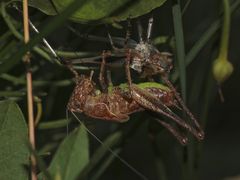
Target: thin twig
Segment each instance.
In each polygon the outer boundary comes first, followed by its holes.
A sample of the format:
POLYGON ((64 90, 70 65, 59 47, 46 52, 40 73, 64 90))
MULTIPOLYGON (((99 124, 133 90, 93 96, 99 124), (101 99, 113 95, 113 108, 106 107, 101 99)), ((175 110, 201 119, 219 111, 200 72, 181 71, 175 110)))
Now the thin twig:
MULTIPOLYGON (((63 87, 68 86, 72 84, 72 81, 68 79, 65 79, 57 81, 42 80, 38 80, 32 81, 33 86, 38 87, 50 85, 53 86, 63 87)), ((20 76, 21 77, 11 76, 13 75, 3 73, 3 74, 0 75, 0 79, 3 79, 12 83, 14 83, 12 84, 16 86, 19 85, 24 85, 26 84, 26 80, 24 79, 20 76)), ((76 69, 74 65, 75 70, 76 69)))
POLYGON ((193 0, 188 0, 185 4, 182 11, 182 15, 184 15, 187 9, 192 1, 193 0))
MULTIPOLYGON (((32 73, 30 69, 30 57, 28 52, 25 56, 24 61, 26 65, 26 70, 27 88, 27 92, 28 110, 28 121, 29 135, 29 139, 32 149, 35 150, 35 135, 34 122, 33 103, 32 84, 32 73)), ((23 0, 23 13, 24 31, 24 42, 27 43, 29 42, 29 35, 28 8, 28 2, 27 0, 23 0)), ((34 155, 32 153, 31 158, 31 180, 37 180, 36 167, 36 160, 34 155)))

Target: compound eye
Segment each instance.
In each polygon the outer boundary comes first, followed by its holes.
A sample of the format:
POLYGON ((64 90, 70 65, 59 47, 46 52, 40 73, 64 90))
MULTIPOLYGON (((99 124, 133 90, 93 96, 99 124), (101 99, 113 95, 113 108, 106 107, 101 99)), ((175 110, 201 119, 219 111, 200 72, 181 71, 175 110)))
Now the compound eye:
POLYGON ((142 73, 142 69, 141 66, 134 64, 130 66, 132 67, 131 68, 135 70, 140 73, 141 71, 142 73))
POLYGON ((158 71, 160 74, 165 72, 165 69, 161 67, 160 68, 159 66, 158 71))
POLYGON ((134 59, 131 64, 130 67, 140 73, 142 72, 142 65, 139 59, 134 59))

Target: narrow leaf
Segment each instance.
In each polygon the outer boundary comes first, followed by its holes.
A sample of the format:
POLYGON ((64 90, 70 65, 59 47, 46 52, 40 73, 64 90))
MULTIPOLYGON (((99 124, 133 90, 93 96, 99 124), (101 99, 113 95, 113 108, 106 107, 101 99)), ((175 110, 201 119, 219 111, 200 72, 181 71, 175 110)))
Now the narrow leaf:
POLYGON ((182 95, 182 96, 185 102, 186 100, 186 79, 185 60, 185 48, 183 31, 182 18, 180 6, 181 5, 177 4, 172 7, 173 18, 174 28, 176 43, 176 50, 178 66, 180 75, 180 79, 182 95))

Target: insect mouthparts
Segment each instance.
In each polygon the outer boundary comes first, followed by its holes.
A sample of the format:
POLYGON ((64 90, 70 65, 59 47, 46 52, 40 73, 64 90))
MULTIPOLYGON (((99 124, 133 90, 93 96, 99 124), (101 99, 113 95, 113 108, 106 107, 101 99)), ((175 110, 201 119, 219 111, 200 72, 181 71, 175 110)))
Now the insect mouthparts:
POLYGON ((188 138, 183 138, 181 141, 182 145, 186 145, 188 142, 188 138))
POLYGON ((203 140, 205 135, 204 136, 204 132, 202 131, 198 133, 198 136, 199 140, 203 140))

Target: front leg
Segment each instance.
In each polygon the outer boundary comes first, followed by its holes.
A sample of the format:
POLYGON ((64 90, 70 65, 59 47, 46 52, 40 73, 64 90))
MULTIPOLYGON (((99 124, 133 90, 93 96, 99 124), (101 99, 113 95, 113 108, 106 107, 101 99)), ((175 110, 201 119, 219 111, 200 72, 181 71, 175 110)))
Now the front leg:
POLYGON ((108 52, 107 52, 104 50, 102 54, 102 60, 100 68, 99 78, 99 82, 103 92, 106 93, 107 93, 107 87, 104 76, 105 72, 106 60, 107 55, 108 57, 108 52))
POLYGON ((127 49, 126 52, 125 67, 125 71, 127 79, 128 87, 129 85, 129 90, 131 91, 132 82, 130 68, 131 53, 131 49, 127 49))

